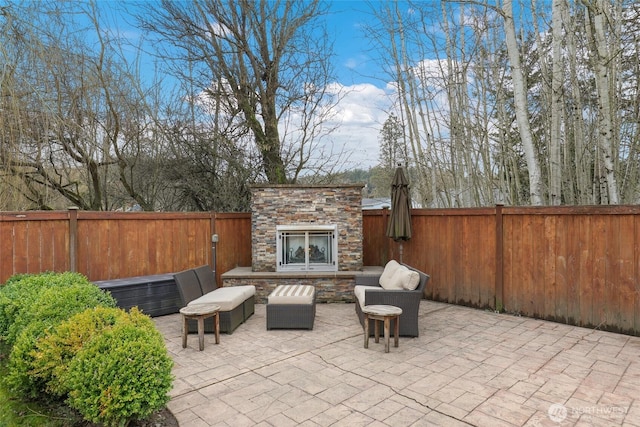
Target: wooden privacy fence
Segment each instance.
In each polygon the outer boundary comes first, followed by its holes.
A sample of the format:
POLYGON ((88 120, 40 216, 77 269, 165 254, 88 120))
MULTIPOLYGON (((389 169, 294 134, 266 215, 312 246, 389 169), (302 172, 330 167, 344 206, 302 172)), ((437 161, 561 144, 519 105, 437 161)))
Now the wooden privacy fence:
POLYGON ((38 212, 0 213, 0 284, 16 273, 36 273, 46 271, 78 271, 93 281, 175 272, 205 264, 216 265, 218 278, 221 273, 237 266, 251 264, 250 214, 200 213, 94 212, 71 210, 63 212, 38 212), (213 234, 217 237, 218 243, 211 242, 213 234))
MULTIPOLYGON (((426 294, 428 299, 500 311, 576 325, 636 335, 640 335, 640 206, 580 207, 498 207, 493 208, 469 209, 414 210, 412 221, 414 232, 413 238, 404 244, 404 261, 432 275, 426 294)), ((397 243, 388 248, 380 237, 372 237, 373 230, 383 226, 384 218, 365 212, 365 249, 365 258, 375 264, 389 258, 397 258, 397 243)))
MULTIPOLYGON (((413 238, 403 244, 403 261, 432 275, 425 296, 429 299, 479 308, 484 308, 582 326, 640 335, 640 206, 518 208, 497 206, 493 208, 459 209, 417 209, 412 211, 413 238)), ((84 274, 92 281, 179 271, 203 264, 215 265, 217 276, 235 267, 251 265, 251 222, 249 213, 118 213, 69 210, 64 212, 38 212, 0 213, 0 284, 13 274, 73 270, 84 274), (217 243, 212 242, 212 235, 217 235, 217 243)), ((399 259, 399 245, 384 236, 389 210, 363 211, 363 261, 365 265, 383 265, 390 259, 399 259)))

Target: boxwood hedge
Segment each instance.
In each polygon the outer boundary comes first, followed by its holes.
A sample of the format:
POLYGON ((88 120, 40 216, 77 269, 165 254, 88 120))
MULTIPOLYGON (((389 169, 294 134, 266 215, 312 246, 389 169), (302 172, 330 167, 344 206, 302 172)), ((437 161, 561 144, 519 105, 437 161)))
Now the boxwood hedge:
POLYGON ((7 366, 7 375, 0 380, 3 386, 19 396, 40 399, 67 399, 67 403, 81 413, 86 420, 110 426, 123 426, 135 419, 143 419, 167 404, 173 378, 171 374, 173 363, 167 352, 162 335, 157 330, 152 320, 135 308, 127 312, 117 308, 113 298, 77 273, 44 273, 36 275, 20 275, 10 278, 0 289, 0 340, 10 351, 7 366))

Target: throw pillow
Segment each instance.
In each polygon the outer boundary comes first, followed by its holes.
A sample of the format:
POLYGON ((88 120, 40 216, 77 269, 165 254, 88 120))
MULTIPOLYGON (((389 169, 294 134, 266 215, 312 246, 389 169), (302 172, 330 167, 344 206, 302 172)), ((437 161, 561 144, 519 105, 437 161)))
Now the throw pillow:
POLYGON ((410 270, 406 267, 402 265, 398 265, 398 267, 391 278, 388 282, 385 288, 387 290, 404 290, 404 283, 409 280, 409 274, 410 270))
POLYGON ((395 289, 400 289, 407 290, 411 291, 418 287, 418 285, 420 282, 420 274, 408 268, 401 264, 396 271, 391 279, 391 286, 395 289))
POLYGON ((382 274, 379 279, 379 283, 382 288, 387 289, 391 289, 387 287, 391 285, 391 280, 393 276, 397 269, 402 266, 398 262, 394 260, 390 260, 385 266, 382 274))
POLYGON ((419 273, 410 269, 406 269, 408 270, 407 276, 403 284, 404 289, 409 290, 415 290, 418 286, 420 282, 420 277, 419 273))

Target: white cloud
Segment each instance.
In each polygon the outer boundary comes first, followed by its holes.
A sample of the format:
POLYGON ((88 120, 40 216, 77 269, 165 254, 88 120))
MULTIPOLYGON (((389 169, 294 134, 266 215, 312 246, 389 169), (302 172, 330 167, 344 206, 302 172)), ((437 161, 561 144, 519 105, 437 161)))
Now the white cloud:
POLYGON ((354 56, 350 56, 343 61, 342 65, 349 70, 353 71, 356 70, 362 70, 366 68, 371 59, 366 55, 358 54, 354 56))
POLYGON ((366 169, 377 165, 379 156, 379 133, 392 108, 392 99, 395 95, 395 89, 390 84, 384 89, 371 84, 358 84, 346 86, 336 83, 330 88, 330 92, 335 94, 338 100, 334 108, 334 124, 337 128, 326 138, 337 148, 342 148, 350 155, 347 167, 354 167, 366 169))
POLYGON ((344 62, 344 66, 349 69, 356 69, 359 65, 359 61, 355 58, 349 58, 344 62))

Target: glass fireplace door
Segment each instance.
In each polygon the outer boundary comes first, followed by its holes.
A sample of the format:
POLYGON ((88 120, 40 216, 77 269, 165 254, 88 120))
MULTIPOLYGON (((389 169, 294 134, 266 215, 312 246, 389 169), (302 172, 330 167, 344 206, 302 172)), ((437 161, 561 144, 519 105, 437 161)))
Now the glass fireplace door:
POLYGON ((297 266, 298 268, 306 264, 306 251, 305 249, 307 246, 305 233, 287 232, 281 233, 281 238, 283 241, 282 247, 283 253, 282 252, 283 263, 288 266, 297 266))
POLYGON ((336 257, 337 246, 335 226, 315 226, 310 229, 304 229, 299 226, 278 227, 277 246, 278 262, 277 271, 337 271, 336 257))
POLYGON ((309 252, 308 259, 309 264, 314 264, 314 266, 322 266, 331 264, 333 259, 332 252, 332 246, 333 232, 309 232, 308 237, 309 243, 307 247, 309 252))

